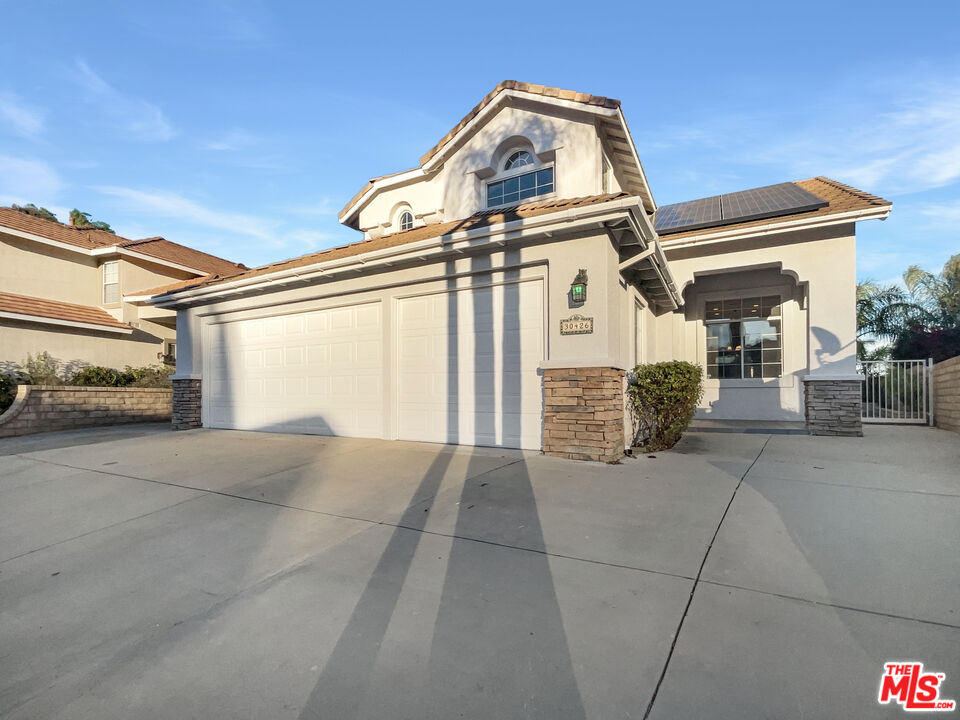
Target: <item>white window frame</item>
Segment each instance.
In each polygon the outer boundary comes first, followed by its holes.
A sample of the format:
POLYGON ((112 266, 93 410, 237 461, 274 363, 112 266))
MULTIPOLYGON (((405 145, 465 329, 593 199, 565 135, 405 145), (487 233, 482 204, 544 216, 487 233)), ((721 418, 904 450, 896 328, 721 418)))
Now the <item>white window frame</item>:
POLYGON ((120 282, 120 264, 118 260, 105 261, 101 266, 101 272, 102 288, 101 299, 103 305, 117 305, 121 303, 120 282), (115 285, 117 290, 117 300, 107 301, 107 287, 115 285), (107 267, 115 267, 116 271, 116 278, 114 282, 107 283, 107 267))
POLYGON ((404 208, 399 212, 397 220, 397 228, 400 232, 413 229, 415 220, 412 210, 408 208, 404 208), (404 227, 403 219, 405 215, 410 215, 410 222, 409 227, 404 227))
POLYGON ((543 163, 532 148, 524 146, 514 146, 503 153, 502 158, 498 165, 498 173, 483 181, 481 189, 483 209, 489 209, 514 206, 518 204, 552 199, 557 197, 557 175, 554 161, 543 163), (518 203, 514 202, 496 204, 492 205, 487 202, 488 194, 488 185, 518 176, 548 168, 553 170, 553 191, 527 199, 518 203), (529 153, 534 161, 533 165, 525 165, 508 171, 504 169, 506 163, 513 154, 521 151, 529 153))
MULTIPOLYGON (((768 288, 756 288, 747 290, 729 291, 715 293, 707 292, 698 293, 698 303, 701 316, 701 336, 704 349, 702 359, 704 380, 711 385, 717 384, 721 385, 738 386, 773 383, 784 384, 784 378, 791 376, 786 370, 786 346, 787 342, 786 323, 786 303, 791 299, 778 289, 768 288), (747 297, 778 297, 780 310, 780 374, 773 378, 751 378, 743 377, 744 357, 745 352, 742 348, 740 352, 741 378, 710 378, 708 374, 707 361, 709 349, 707 345, 707 329, 709 325, 725 322, 743 322, 743 317, 737 320, 724 319, 716 320, 706 320, 706 303, 711 300, 726 301, 738 300, 742 302, 747 297)), ((769 318, 754 318, 765 320, 769 318)))

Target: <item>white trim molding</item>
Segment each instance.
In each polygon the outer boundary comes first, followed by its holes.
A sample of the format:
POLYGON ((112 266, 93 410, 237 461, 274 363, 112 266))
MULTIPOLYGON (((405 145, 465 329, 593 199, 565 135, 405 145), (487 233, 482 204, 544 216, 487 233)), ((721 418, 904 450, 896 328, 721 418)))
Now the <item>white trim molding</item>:
POLYGON ((130 334, 134 331, 131 327, 123 328, 92 323, 80 322, 27 314, 6 312, 0 311, 0 318, 29 322, 84 329, 90 329, 102 332, 107 332, 119 334, 130 334))

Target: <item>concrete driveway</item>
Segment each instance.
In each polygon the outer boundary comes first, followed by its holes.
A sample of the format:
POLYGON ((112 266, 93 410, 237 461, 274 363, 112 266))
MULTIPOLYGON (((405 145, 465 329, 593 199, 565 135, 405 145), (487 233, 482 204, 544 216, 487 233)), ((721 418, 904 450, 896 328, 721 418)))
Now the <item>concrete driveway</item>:
POLYGON ((143 426, 0 440, 0 716, 7 718, 694 718, 895 717, 903 710, 876 703, 884 661, 917 660, 946 675, 942 697, 960 699, 960 442, 954 434, 921 428, 870 428, 863 440, 691 432, 675 450, 609 467, 514 452, 377 441, 203 430, 179 433, 143 426))

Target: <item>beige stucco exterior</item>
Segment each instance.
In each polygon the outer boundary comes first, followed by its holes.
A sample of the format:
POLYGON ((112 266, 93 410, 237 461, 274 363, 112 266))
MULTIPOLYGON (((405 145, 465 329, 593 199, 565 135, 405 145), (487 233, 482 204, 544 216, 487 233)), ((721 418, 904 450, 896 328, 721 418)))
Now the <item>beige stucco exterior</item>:
POLYGON ((94 253, 52 242, 46 243, 0 231, 0 291, 29 297, 100 308, 121 322, 128 323, 132 331, 125 333, 79 327, 48 321, 0 318, 0 363, 8 370, 31 355, 46 351, 71 369, 90 364, 121 368, 156 364, 176 338, 176 321, 175 312, 123 300, 108 304, 103 302, 103 265, 107 262, 118 262, 120 298, 150 288, 196 276, 180 269, 115 253, 94 253))

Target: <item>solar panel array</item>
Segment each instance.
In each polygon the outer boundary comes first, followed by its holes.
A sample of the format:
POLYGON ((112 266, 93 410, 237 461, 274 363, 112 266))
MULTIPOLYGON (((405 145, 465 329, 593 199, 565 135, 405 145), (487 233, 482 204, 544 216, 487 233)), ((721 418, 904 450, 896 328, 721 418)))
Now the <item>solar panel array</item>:
POLYGON ((660 207, 655 215, 655 227, 659 235, 730 224, 809 211, 828 206, 827 202, 793 183, 788 182, 769 186, 660 207))

